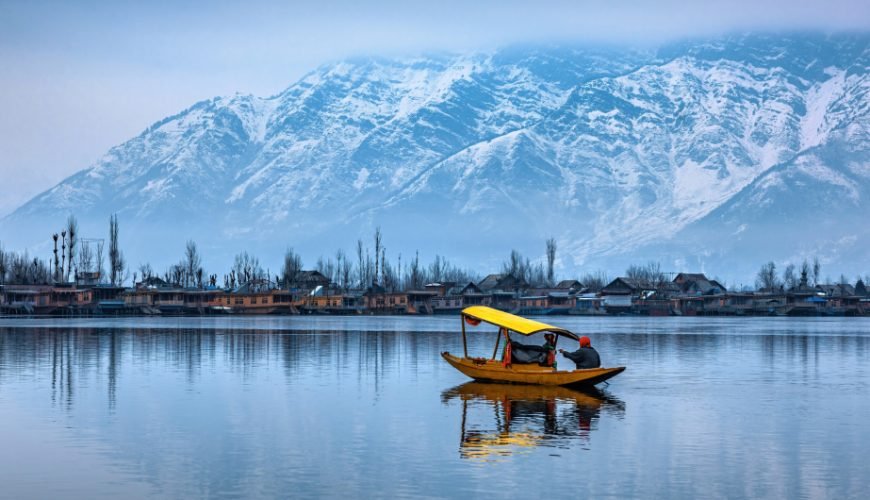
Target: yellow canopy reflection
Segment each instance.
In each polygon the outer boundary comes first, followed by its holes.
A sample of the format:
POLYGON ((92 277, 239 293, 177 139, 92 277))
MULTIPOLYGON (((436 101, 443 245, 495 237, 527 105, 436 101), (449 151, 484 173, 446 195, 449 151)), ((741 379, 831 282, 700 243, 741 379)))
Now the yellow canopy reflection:
POLYGON ((563 446, 568 442, 579 439, 587 442, 597 420, 603 410, 620 415, 624 413, 624 403, 603 392, 593 389, 581 391, 559 386, 538 386, 469 382, 442 392, 441 397, 443 403, 459 402, 461 412, 459 453, 462 458, 484 461, 499 460, 518 453, 527 453, 540 446, 563 446))

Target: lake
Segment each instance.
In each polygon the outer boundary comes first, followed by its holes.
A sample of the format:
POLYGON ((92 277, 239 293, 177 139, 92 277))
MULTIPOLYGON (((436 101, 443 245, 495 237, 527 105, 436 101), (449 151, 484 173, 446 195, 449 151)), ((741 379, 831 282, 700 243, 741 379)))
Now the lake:
MULTIPOLYGON (((463 352, 458 317, 218 317, 212 318, 0 319, 0 498, 297 497, 454 497, 487 494, 495 497, 594 498, 866 498, 870 493, 870 318, 732 318, 550 317, 546 321, 590 336, 605 366, 626 365, 628 370, 592 392, 472 383, 440 359, 440 351, 463 352)), ((483 334, 469 333, 469 354, 491 356, 495 334, 485 329, 483 334)))

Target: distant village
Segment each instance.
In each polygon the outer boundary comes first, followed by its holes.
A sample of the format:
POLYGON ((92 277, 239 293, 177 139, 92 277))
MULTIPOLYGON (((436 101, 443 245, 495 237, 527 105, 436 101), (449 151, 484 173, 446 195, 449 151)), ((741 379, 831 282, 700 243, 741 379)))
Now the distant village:
POLYGON ((187 242, 183 259, 158 276, 146 263, 131 274, 118 244, 118 217, 111 216, 108 247, 104 255, 103 240, 78 240, 76 219, 71 216, 64 230, 52 236, 55 246, 50 259, 31 258, 27 253, 6 252, 0 245, 0 315, 73 317, 90 316, 262 314, 286 315, 307 314, 454 315, 467 306, 484 305, 523 315, 772 316, 870 316, 870 293, 860 277, 853 285, 843 277, 836 283, 821 283, 819 262, 786 267, 780 277, 773 262, 762 265, 756 280, 756 289, 728 290, 722 283, 701 273, 663 273, 657 263, 630 267, 623 276, 610 280, 600 273, 576 279, 554 280, 556 244, 552 238, 546 242, 546 262, 534 263, 513 250, 500 271, 479 279, 474 273, 457 268, 438 255, 428 267, 420 264, 418 255, 395 265, 388 261, 379 228, 375 232, 372 250, 359 241, 354 261, 339 250, 333 258, 319 259, 314 269, 304 269, 299 255, 288 249, 279 275, 272 275, 262 269, 257 258, 244 252, 236 256, 232 269, 221 277, 204 273, 196 243, 187 242))

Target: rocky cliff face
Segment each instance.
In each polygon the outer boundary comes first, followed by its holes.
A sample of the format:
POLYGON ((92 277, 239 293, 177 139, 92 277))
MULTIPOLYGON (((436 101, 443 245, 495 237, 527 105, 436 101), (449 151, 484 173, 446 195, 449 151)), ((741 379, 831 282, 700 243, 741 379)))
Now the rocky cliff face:
POLYGON ((764 260, 798 259, 817 253, 832 265, 863 272, 870 253, 866 221, 870 183, 869 35, 822 36, 806 34, 789 36, 744 36, 676 44, 653 51, 551 47, 518 47, 485 54, 439 55, 409 60, 352 60, 319 68, 275 97, 237 96, 207 100, 153 125, 137 137, 114 148, 93 165, 26 203, 2 222, 3 239, 9 244, 48 240, 52 221, 76 212, 87 231, 101 233, 110 212, 119 213, 134 262, 148 258, 160 263, 168 241, 179 255, 184 238, 194 238, 220 260, 246 247, 269 258, 291 244, 313 257, 368 236, 373 225, 382 225, 390 252, 440 252, 466 264, 490 265, 513 247, 538 256, 547 237, 556 236, 564 270, 598 266, 618 272, 629 261, 661 260, 666 269, 684 265, 729 275, 722 262, 748 273, 764 260))

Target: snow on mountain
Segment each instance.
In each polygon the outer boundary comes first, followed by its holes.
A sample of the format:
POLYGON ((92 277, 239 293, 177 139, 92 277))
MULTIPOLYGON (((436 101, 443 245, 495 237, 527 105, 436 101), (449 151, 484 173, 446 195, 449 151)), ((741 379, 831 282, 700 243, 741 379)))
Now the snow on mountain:
POLYGON ((757 259, 790 259, 813 252, 829 255, 831 264, 858 269, 867 262, 870 235, 854 226, 856 214, 867 213, 870 131, 868 115, 868 35, 825 36, 806 34, 789 36, 751 35, 673 44, 651 52, 570 47, 515 47, 485 54, 440 54, 405 60, 359 59, 323 66, 271 98, 238 95, 204 101, 158 123, 108 153, 90 167, 31 200, 0 223, 0 240, 29 244, 49 237, 48 222, 76 212, 89 231, 101 231, 108 214, 116 211, 130 228, 131 260, 162 262, 155 240, 172 241, 192 237, 213 251, 217 262, 245 247, 273 257, 291 244, 314 256, 369 235, 372 226, 382 224, 391 252, 440 252, 468 265, 490 265, 513 247, 538 256, 545 238, 556 235, 565 270, 594 266, 617 271, 628 261, 661 259, 665 268, 688 264, 715 269, 717 260, 757 268, 757 259), (814 241, 804 224, 783 225, 790 216, 808 218, 818 211, 840 214, 849 224, 828 223, 818 244, 795 245, 795 241, 814 241), (778 227, 776 242, 764 237, 771 227, 778 227))

